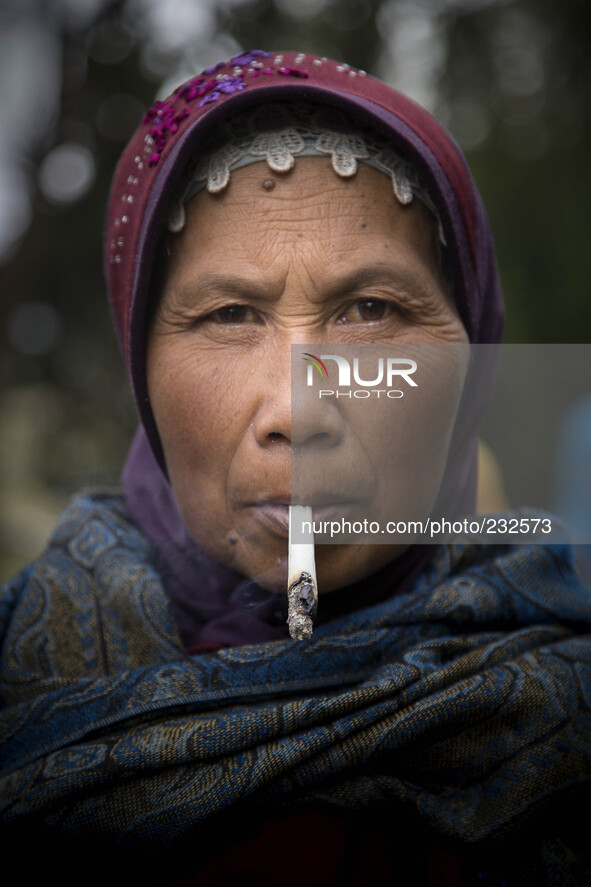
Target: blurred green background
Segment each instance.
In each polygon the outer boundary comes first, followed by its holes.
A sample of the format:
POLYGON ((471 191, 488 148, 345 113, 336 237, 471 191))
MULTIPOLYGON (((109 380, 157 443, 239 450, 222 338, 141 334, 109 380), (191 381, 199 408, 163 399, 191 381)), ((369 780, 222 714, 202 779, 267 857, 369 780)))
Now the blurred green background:
POLYGON ((0 424, 0 580, 38 553, 65 501, 81 486, 116 483, 136 419, 108 315, 101 264, 102 223, 110 178, 120 151, 147 107, 193 73, 244 48, 299 49, 344 60, 389 82, 425 105, 450 129, 466 153, 491 218, 508 311, 508 342, 585 342, 591 339, 591 306, 589 298, 591 189, 589 171, 591 84, 591 41, 588 6, 580 0, 179 0, 5 0, 0 7, 0 304, 1 363, 0 424))

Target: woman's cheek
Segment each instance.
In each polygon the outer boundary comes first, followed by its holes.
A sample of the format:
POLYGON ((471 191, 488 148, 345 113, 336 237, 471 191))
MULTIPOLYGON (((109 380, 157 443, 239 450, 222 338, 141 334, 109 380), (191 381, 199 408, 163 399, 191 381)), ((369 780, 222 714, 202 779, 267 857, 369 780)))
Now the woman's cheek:
POLYGON ((149 375, 148 380, 152 406, 168 463, 170 451, 182 450, 199 462, 214 454, 225 438, 231 425, 231 386, 227 383, 231 372, 217 356, 200 353, 190 344, 177 343, 168 341, 155 346, 149 365, 149 375))

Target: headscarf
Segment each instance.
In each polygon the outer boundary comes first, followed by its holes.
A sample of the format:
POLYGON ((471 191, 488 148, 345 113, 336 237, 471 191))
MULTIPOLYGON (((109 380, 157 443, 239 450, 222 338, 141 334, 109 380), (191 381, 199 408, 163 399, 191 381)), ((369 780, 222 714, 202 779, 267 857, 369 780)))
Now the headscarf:
MULTIPOLYGON (((156 559, 187 645, 197 644, 244 643, 284 636, 285 601, 217 563, 191 540, 180 516, 166 473, 164 458, 149 399, 146 381, 146 329, 151 280, 160 239, 189 163, 194 163, 205 140, 218 128, 246 112, 273 103, 304 102, 342 111, 389 143, 415 169, 438 214, 446 244, 448 267, 457 308, 471 343, 498 343, 502 332, 503 310, 491 235, 483 205, 462 153, 452 138, 430 114, 402 94, 359 69, 310 54, 253 50, 206 69, 149 110, 126 148, 116 170, 110 196, 105 237, 105 264, 111 309, 142 424, 132 446, 122 478, 130 515, 156 546, 156 559)), ((455 462, 445 477, 446 494, 461 511, 471 511, 476 488, 477 428, 491 387, 490 367, 469 371, 451 443, 455 462)), ((347 610, 347 600, 374 600, 409 587, 430 555, 419 546, 414 546, 365 584, 361 598, 356 587, 337 592, 338 606, 347 610)), ((324 608, 325 618, 337 604, 324 608)))

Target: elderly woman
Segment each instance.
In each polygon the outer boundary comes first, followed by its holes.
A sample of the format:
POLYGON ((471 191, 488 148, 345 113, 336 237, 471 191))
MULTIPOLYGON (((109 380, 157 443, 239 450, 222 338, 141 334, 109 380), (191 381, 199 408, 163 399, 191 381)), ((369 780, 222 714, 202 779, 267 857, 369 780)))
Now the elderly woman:
MULTIPOLYGON (((304 54, 251 52, 207 69, 150 110, 123 155, 113 181, 105 238, 107 274, 112 310, 142 421, 123 474, 123 494, 93 491, 76 499, 59 522, 46 552, 4 588, 2 667, 2 810, 8 833, 25 837, 48 854, 88 846, 103 881, 117 849, 139 883, 258 884, 578 884, 588 875, 575 803, 588 786, 591 764, 589 669, 591 602, 573 573, 567 547, 342 543, 318 547, 316 565, 321 599, 313 635, 301 642, 290 639, 286 622, 287 541, 293 448, 311 440, 329 449, 334 465, 354 464, 341 421, 346 402, 324 400, 297 418, 291 409, 290 346, 408 346, 444 346, 459 355, 445 379, 451 405, 430 452, 436 466, 425 485, 425 500, 435 512, 465 513, 474 505, 478 422, 491 382, 466 355, 467 343, 496 343, 501 336, 502 308, 487 220, 462 155, 438 122, 404 96, 348 65, 304 54)), ((399 477, 416 457, 409 442, 395 450, 399 477)), ((366 481, 379 499, 380 469, 366 481)), ((411 493, 420 470, 408 471, 411 493)))

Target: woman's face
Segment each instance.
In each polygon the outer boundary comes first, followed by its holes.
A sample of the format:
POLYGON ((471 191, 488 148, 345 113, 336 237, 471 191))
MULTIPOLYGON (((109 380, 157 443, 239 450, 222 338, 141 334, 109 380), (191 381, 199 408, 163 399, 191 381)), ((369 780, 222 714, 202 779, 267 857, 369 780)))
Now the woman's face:
MULTIPOLYGON (((335 175, 328 159, 304 157, 287 176, 274 174, 262 163, 235 170, 225 191, 217 196, 202 190, 188 205, 185 230, 170 238, 170 254, 160 302, 149 334, 147 368, 149 395, 164 451, 169 476, 182 517, 192 538, 216 559, 269 588, 284 590, 287 572, 287 514, 291 493, 292 412, 291 407, 291 345, 467 343, 468 338, 438 267, 436 224, 417 199, 404 208, 397 202, 387 176, 361 163, 355 176, 346 180, 335 175)), ((316 550, 319 591, 330 591, 366 577, 400 554, 404 545, 323 545, 316 550)), ((336 405, 324 406, 306 417, 305 436, 330 440, 338 464, 340 442, 335 421, 336 405)), ((452 375, 458 399, 466 372, 464 363, 452 375)))

